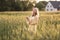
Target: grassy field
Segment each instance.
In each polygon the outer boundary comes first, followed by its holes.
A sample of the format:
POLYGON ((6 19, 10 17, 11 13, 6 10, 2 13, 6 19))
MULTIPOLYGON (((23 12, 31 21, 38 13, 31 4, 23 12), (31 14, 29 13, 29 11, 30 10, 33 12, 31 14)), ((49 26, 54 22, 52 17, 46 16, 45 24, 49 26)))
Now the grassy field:
POLYGON ((28 33, 30 32, 26 29, 28 29, 28 25, 26 23, 26 17, 31 15, 31 12, 0 12, 0 40, 60 40, 60 12, 40 12, 40 16, 37 29, 37 34, 32 33, 28 33))

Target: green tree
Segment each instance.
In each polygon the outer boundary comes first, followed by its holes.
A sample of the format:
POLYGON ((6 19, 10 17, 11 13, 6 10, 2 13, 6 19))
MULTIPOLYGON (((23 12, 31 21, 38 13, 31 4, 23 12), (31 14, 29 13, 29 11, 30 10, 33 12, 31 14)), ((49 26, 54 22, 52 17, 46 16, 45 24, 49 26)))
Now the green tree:
POLYGON ((6 1, 4 0, 0 0, 0 11, 5 10, 7 8, 6 5, 6 1))
POLYGON ((28 0, 24 1, 16 0, 0 0, 0 11, 26 11, 31 9, 32 7, 32 2, 31 2, 28 0))
POLYGON ((40 1, 40 2, 35 5, 40 9, 38 10, 41 10, 42 12, 42 9, 43 11, 47 3, 46 1, 40 1))
POLYGON ((15 2, 15 0, 11 1, 13 0, 0 0, 0 11, 3 11, 12 10, 12 7, 15 2))

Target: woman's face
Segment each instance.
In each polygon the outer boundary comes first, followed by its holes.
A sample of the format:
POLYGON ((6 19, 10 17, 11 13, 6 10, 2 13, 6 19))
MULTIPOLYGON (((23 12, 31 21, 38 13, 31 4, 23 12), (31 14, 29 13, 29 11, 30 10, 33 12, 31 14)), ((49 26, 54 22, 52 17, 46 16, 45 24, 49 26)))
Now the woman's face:
POLYGON ((33 11, 33 16, 37 15, 37 10, 35 8, 33 11))
POLYGON ((33 12, 36 13, 38 11, 35 9, 33 9, 33 12))

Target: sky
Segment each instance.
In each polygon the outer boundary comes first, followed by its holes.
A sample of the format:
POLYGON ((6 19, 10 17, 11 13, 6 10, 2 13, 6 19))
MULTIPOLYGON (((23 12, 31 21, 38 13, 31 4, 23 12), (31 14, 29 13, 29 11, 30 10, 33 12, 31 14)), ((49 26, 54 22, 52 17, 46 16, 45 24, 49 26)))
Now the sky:
MULTIPOLYGON (((51 1, 49 0, 36 0, 37 4, 39 1, 51 1)), ((60 1, 60 0, 56 0, 58 1, 60 1)), ((55 1, 55 0, 51 0, 54 1, 55 1)))

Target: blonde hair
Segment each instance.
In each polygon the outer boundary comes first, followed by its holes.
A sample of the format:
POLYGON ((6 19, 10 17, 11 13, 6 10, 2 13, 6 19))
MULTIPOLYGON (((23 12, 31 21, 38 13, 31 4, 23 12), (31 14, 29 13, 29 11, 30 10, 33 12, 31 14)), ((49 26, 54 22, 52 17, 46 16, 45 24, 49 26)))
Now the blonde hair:
POLYGON ((39 12, 38 8, 33 8, 32 16, 37 16, 35 15, 39 16, 39 12))

